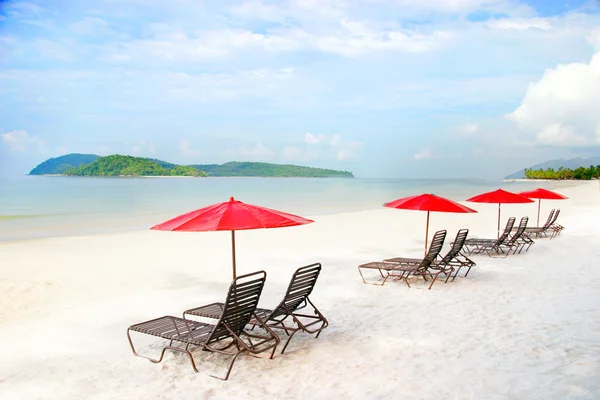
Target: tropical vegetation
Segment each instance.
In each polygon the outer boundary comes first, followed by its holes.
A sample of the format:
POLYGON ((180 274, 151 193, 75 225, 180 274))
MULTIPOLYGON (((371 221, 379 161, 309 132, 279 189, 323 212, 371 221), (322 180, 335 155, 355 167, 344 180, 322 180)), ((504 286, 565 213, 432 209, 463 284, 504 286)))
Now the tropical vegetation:
POLYGON ((583 180, 600 179, 600 165, 592 166, 588 167, 579 167, 575 169, 570 169, 561 167, 556 170, 552 168, 533 170, 535 169, 525 169, 525 177, 528 179, 540 179, 563 180, 583 180))
POLYGON ((30 175, 62 174, 69 169, 88 164, 100 158, 100 156, 92 154, 83 154, 74 153, 55 158, 51 158, 41 163, 29 172, 30 175))
POLYGON ((154 161, 144 158, 130 156, 116 155, 109 155, 111 156, 102 157, 86 165, 84 165, 64 171, 64 175, 75 176, 191 176, 198 177, 207 175, 203 172, 191 167, 181 166, 177 166, 173 168, 166 168, 154 161))
POLYGON ((342 177, 353 178, 353 173, 346 171, 340 171, 329 169, 316 168, 293 165, 281 164, 274 164, 258 162, 230 162, 220 165, 216 164, 198 165, 191 166, 206 172, 210 176, 247 176, 274 177, 342 177))
POLYGON ((203 176, 226 177, 232 176, 249 177, 338 177, 353 178, 353 173, 346 171, 292 165, 274 164, 258 162, 230 162, 223 164, 190 165, 186 166, 175 164, 156 159, 119 155, 114 155, 103 157, 90 154, 69 154, 63 156, 46 160, 33 169, 30 174, 35 175, 62 174, 70 176, 203 176))

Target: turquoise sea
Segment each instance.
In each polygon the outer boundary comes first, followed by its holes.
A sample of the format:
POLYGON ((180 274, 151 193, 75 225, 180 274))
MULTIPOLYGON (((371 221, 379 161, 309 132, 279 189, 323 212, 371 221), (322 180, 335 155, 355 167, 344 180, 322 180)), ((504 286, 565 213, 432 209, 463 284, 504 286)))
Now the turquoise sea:
MULTIPOLYGON (((541 186, 540 182, 505 182, 498 180, 463 180, 301 178, 110 178, 88 177, 25 176, 0 180, 0 242, 47 237, 73 236, 143 229, 148 229, 153 225, 185 212, 227 200, 232 196, 245 202, 305 216, 380 208, 383 203, 397 198, 424 193, 432 193, 458 201, 462 201, 474 195, 500 187, 512 191, 522 191, 541 186)), ((543 187, 550 188, 561 183, 544 182, 543 187)))

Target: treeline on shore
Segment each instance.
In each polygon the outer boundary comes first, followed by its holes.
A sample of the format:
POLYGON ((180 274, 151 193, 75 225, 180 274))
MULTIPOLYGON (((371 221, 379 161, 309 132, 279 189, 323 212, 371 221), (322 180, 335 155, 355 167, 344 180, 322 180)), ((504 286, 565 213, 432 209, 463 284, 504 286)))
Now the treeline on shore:
POLYGON ((562 180, 583 180, 600 179, 600 165, 592 166, 588 167, 579 167, 575 169, 570 169, 561 167, 556 170, 552 168, 544 169, 525 169, 525 178, 530 179, 539 179, 562 180))

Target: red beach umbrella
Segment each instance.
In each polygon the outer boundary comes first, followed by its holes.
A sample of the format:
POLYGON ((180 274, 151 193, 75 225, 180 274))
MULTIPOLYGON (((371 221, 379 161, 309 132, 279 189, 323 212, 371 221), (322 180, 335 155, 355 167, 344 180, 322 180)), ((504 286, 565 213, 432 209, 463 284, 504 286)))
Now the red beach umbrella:
POLYGON ((500 226, 500 207, 502 203, 528 203, 533 202, 533 200, 515 193, 509 192, 502 189, 500 189, 493 191, 484 193, 473 197, 466 200, 466 201, 484 203, 498 203, 498 236, 499 238, 500 226))
POLYGON ((193 232, 206 231, 231 231, 232 245, 233 279, 236 278, 235 230, 244 230, 266 228, 275 228, 301 225, 314 222, 313 220, 271 209, 248 204, 235 200, 232 196, 229 201, 213 205, 186 213, 160 224, 153 226, 150 230, 179 231, 189 231, 193 232))
POLYGON ((537 226, 539 226, 540 209, 541 203, 541 199, 555 200, 559 200, 568 199, 568 197, 562 195, 556 192, 541 188, 539 188, 530 191, 520 192, 519 195, 532 199, 538 199, 538 207, 537 226))
POLYGON ((385 207, 400 209, 415 210, 427 211, 427 215, 425 241, 425 254, 427 251, 428 238, 429 216, 430 212, 472 213, 476 213, 477 211, 448 199, 431 194, 422 194, 398 199, 384 204, 385 207))

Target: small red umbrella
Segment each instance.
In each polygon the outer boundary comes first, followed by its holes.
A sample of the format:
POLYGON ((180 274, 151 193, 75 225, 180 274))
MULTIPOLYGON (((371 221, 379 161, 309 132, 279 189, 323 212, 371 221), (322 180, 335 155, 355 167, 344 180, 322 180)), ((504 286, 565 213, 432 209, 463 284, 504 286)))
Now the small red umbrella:
POLYGON ((235 200, 232 196, 229 201, 213 205, 186 213, 160 224, 153 226, 151 230, 180 231, 231 231, 232 244, 233 280, 236 276, 235 235, 235 230, 244 230, 266 228, 275 228, 301 225, 314 222, 313 220, 271 209, 248 204, 235 200))
POLYGON ((473 197, 466 200, 466 201, 484 203, 498 203, 498 236, 499 238, 500 226, 500 207, 502 203, 528 203, 533 202, 533 200, 515 193, 509 192, 502 189, 500 189, 493 191, 484 193, 473 197))
POLYGON ((540 208, 541 204, 541 199, 558 200, 568 199, 569 198, 558 193, 542 188, 538 188, 530 191, 520 192, 519 195, 532 199, 538 199, 538 207, 537 226, 539 227, 540 208))
POLYGON ((385 207, 400 209, 427 211, 427 215, 425 239, 425 254, 427 251, 428 238, 429 216, 430 212, 474 213, 478 212, 477 211, 448 199, 431 194, 422 194, 398 199, 384 204, 385 207))

